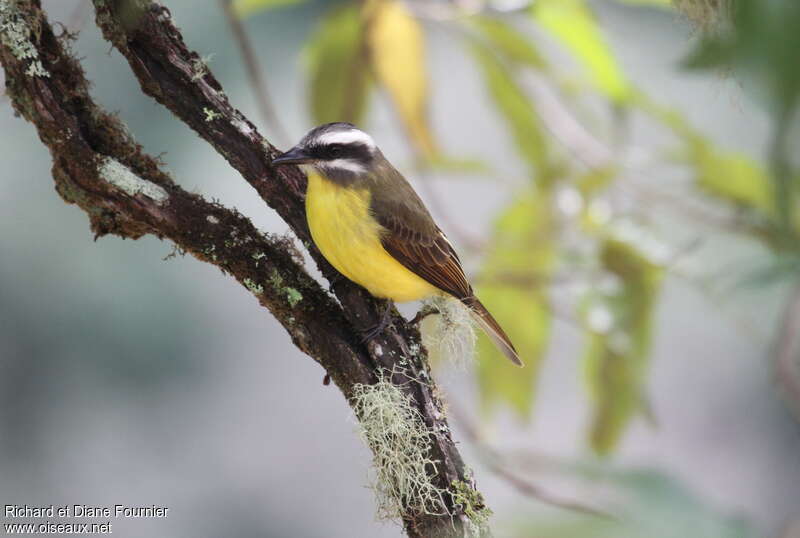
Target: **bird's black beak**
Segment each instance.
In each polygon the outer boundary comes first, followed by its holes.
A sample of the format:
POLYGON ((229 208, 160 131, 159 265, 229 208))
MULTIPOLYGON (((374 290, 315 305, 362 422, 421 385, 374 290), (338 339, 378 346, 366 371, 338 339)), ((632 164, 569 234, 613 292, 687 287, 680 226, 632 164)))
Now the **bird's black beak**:
POLYGON ((294 147, 287 152, 282 154, 275 158, 272 162, 273 165, 298 164, 309 162, 312 158, 310 156, 303 152, 303 150, 297 147, 294 147))

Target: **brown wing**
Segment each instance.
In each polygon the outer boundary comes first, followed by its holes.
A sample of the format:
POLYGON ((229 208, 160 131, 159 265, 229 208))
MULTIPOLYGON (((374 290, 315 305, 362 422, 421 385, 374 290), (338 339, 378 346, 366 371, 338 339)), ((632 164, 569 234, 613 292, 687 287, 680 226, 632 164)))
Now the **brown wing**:
POLYGON ((398 261, 413 272, 438 288, 460 299, 472 296, 472 289, 467 281, 458 257, 449 242, 441 231, 433 235, 420 233, 394 217, 389 217, 378 220, 388 230, 381 240, 384 248, 398 261))
POLYGON ((386 229, 382 239, 383 247, 399 262, 429 283, 459 299, 463 299, 474 295, 472 289, 466 278, 458 256, 444 234, 435 223, 422 202, 411 187, 401 175, 392 168, 384 169, 384 180, 388 176, 392 177, 392 188, 374 189, 371 206, 374 217, 386 229))
POLYGON ((464 274, 459 258, 444 234, 435 223, 422 202, 408 183, 385 159, 378 167, 378 172, 367 179, 371 184, 371 209, 374 217, 385 229, 381 244, 393 257, 410 270, 431 284, 461 300, 472 312, 476 320, 499 349, 518 366, 524 365, 509 338, 495 319, 474 295, 473 291, 464 274))

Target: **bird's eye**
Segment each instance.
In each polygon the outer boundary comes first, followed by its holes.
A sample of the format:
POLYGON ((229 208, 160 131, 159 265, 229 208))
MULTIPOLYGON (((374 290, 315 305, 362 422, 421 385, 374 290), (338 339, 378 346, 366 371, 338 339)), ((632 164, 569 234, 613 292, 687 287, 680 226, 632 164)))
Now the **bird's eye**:
POLYGON ((341 145, 336 144, 329 146, 328 150, 330 155, 333 156, 337 156, 341 154, 343 149, 341 145))

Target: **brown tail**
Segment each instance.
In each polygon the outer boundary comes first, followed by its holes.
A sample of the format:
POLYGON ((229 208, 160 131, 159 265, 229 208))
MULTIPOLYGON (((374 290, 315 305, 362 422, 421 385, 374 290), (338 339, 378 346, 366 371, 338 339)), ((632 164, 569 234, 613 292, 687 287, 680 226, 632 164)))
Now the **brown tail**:
POLYGON ((460 300, 471 310, 474 318, 500 351, 502 351, 512 362, 521 367, 524 365, 509 338, 505 332, 494 318, 481 302, 474 296, 460 300))

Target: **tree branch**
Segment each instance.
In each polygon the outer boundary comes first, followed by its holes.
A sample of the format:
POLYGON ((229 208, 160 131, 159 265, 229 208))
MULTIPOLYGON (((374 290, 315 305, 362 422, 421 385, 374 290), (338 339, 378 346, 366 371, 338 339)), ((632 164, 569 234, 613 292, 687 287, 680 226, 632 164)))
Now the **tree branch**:
MULTIPOLYGON (((482 499, 468 475, 452 439, 417 330, 394 311, 393 326, 366 347, 360 343, 360 331, 377 322, 377 303, 364 290, 343 278, 335 279, 334 290, 338 303, 307 274, 289 240, 259 232, 248 219, 233 211, 182 189, 132 140, 123 124, 94 104, 88 92, 88 84, 77 61, 66 51, 60 39, 56 38, 37 0, 0 0, 0 61, 5 69, 7 91, 17 112, 36 126, 40 138, 51 152, 56 189, 67 202, 78 204, 89 216, 95 236, 113 234, 134 239, 146 234, 169 239, 179 248, 233 276, 273 313, 299 348, 322 365, 355 409, 359 409, 354 393, 387 377, 420 416, 431 443, 425 456, 435 463, 425 468, 429 482, 442 491, 445 513, 433 514, 416 511, 404 500, 397 501, 408 536, 465 536, 471 531, 465 509, 483 508, 482 499), (473 504, 464 507, 464 483, 469 485, 473 504)), ((220 85, 194 52, 188 50, 167 9, 155 2, 94 0, 98 22, 105 36, 126 56, 144 91, 166 106, 225 157, 290 226, 306 245, 329 282, 337 275, 311 243, 304 212, 305 177, 296 169, 274 170, 269 164, 277 152, 242 114, 231 106, 220 85)))

